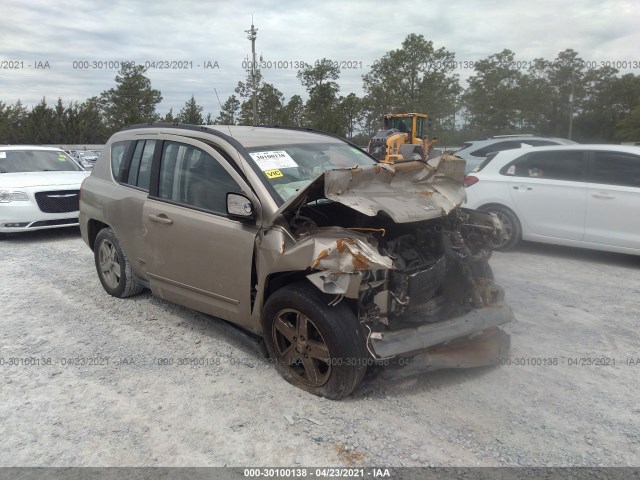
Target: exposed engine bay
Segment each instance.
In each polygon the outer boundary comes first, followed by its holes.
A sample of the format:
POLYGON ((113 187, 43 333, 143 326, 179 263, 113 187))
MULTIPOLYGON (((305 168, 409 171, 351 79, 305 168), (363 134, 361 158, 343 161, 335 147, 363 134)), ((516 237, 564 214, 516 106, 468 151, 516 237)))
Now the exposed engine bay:
MULTIPOLYGON (((462 208, 465 197, 462 181, 465 161, 453 156, 442 156, 426 162, 410 162, 391 166, 377 165, 328 171, 288 200, 279 210, 293 239, 282 243, 280 265, 292 269, 306 260, 306 278, 330 298, 329 307, 344 301, 360 321, 370 355, 377 360, 415 354, 435 346, 477 338, 494 339, 484 342, 485 354, 478 357, 475 365, 492 363, 496 352, 508 347, 508 336, 497 327, 513 319, 513 312, 503 301, 503 289, 493 283, 493 274, 488 263, 494 243, 504 234, 502 224, 494 215, 462 208)), ((454 363, 465 363, 468 359, 455 358, 454 363)))
POLYGON ((358 293, 359 317, 375 328, 401 328, 408 324, 437 322, 501 300, 502 294, 500 287, 492 287, 493 276, 488 263, 492 251, 491 246, 494 236, 499 234, 500 223, 489 214, 458 208, 445 217, 413 223, 398 224, 383 215, 368 217, 340 204, 320 201, 302 206, 289 219, 290 229, 300 237, 317 234, 327 230, 345 229, 362 238, 382 255, 392 260, 392 268, 363 270, 358 293), (335 220, 340 218, 340 225, 336 225, 335 220))

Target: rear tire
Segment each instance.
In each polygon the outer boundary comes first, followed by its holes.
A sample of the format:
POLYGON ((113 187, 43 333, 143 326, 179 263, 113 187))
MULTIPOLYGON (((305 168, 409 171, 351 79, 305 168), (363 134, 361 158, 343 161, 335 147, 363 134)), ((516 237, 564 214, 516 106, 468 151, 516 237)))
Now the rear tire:
POLYGON ((507 235, 503 241, 492 245, 493 249, 497 251, 507 251, 515 247, 521 241, 522 229, 519 220, 514 212, 508 208, 500 205, 489 205, 480 209, 482 211, 495 214, 499 218, 503 225, 507 235))
POLYGON ((264 337, 269 356, 273 358, 277 369, 284 379, 293 385, 316 395, 336 400, 346 397, 358 386, 366 373, 368 360, 365 344, 365 339, 355 315, 344 302, 332 307, 326 305, 329 297, 321 293, 316 287, 305 281, 281 288, 271 295, 264 306, 263 315, 264 337))
POLYGON ((110 228, 104 228, 98 232, 94 244, 94 257, 96 269, 100 280, 104 289, 111 295, 118 298, 123 298, 139 294, 145 287, 137 282, 128 259, 122 250, 114 231, 110 228))

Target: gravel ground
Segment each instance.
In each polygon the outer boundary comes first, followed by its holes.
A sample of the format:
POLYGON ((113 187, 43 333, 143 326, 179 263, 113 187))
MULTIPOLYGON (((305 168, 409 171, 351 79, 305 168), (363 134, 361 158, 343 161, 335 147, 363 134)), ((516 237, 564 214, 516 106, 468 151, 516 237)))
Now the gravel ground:
POLYGON ((74 228, 6 237, 0 241, 0 302, 3 321, 0 336, 0 466, 369 466, 636 466, 640 464, 640 410, 638 380, 640 376, 640 257, 530 244, 512 253, 496 253, 492 262, 498 284, 503 285, 518 320, 507 328, 512 335, 511 364, 472 370, 448 370, 415 375, 407 370, 388 370, 364 383, 350 398, 337 402, 316 398, 289 385, 261 357, 254 345, 238 338, 207 317, 145 294, 121 301, 105 294, 95 273, 92 254, 74 228), (207 359, 209 366, 178 365, 184 358, 207 359), (20 360, 16 366, 14 359, 38 358, 39 366, 20 360), (616 365, 592 365, 599 360, 616 365))

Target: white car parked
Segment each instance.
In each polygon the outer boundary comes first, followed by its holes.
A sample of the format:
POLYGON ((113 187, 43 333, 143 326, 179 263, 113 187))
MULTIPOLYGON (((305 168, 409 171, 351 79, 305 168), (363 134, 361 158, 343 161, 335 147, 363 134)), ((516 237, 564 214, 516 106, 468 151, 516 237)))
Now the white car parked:
POLYGON ((91 173, 84 170, 70 157, 60 149, 48 147, 26 146, 0 146, 0 233, 17 232, 78 225, 79 193, 81 183, 91 173))
POLYGON ((491 155, 473 172, 465 177, 468 208, 495 213, 503 221, 507 235, 495 248, 502 251, 512 248, 522 239, 527 240, 640 255, 640 148, 632 146, 600 145, 569 145, 567 146, 541 147, 503 151, 491 155))

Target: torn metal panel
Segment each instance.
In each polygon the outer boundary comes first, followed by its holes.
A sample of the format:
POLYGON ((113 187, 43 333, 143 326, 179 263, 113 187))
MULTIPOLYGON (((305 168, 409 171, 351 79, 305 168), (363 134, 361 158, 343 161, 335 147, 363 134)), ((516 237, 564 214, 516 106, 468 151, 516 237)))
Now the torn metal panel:
POLYGON ((262 252, 269 255, 271 264, 277 264, 280 271, 313 269, 320 270, 327 270, 339 274, 374 269, 394 269, 393 259, 379 253, 375 247, 368 243, 366 236, 354 231, 336 227, 307 229, 297 243, 291 244, 283 241, 274 229, 263 237, 262 252))
POLYGON ((430 168, 435 174, 436 177, 446 177, 458 184, 462 184, 464 180, 465 173, 464 173, 466 161, 463 159, 454 155, 443 155, 429 160, 427 163, 430 168))
POLYGON ((390 269, 394 267, 391 258, 381 255, 368 244, 358 239, 343 237, 328 242, 326 238, 315 238, 316 246, 325 246, 314 259, 310 267, 316 269, 328 270, 339 273, 346 273, 359 270, 384 269, 390 269))
POLYGON ((397 223, 402 223, 433 219, 447 214, 465 200, 465 193, 461 184, 446 176, 437 174, 450 161, 442 160, 434 172, 428 170, 426 164, 417 162, 418 168, 402 168, 392 171, 374 166, 348 170, 332 170, 325 173, 325 197, 354 209, 368 216, 374 216, 383 211, 397 223))
POLYGON ((343 295, 349 298, 358 298, 359 291, 363 273, 359 272, 344 273, 340 274, 332 272, 320 271, 306 276, 312 283, 324 293, 338 295, 343 295))
POLYGON ((368 216, 374 216, 381 212, 385 213, 397 223, 413 222, 438 218, 445 215, 463 203, 466 198, 460 174, 464 175, 464 160, 451 155, 430 159, 430 163, 410 162, 408 166, 364 165, 351 169, 335 169, 327 171, 283 204, 275 214, 276 216, 286 211, 294 211, 304 204, 324 197, 349 207, 368 216))

